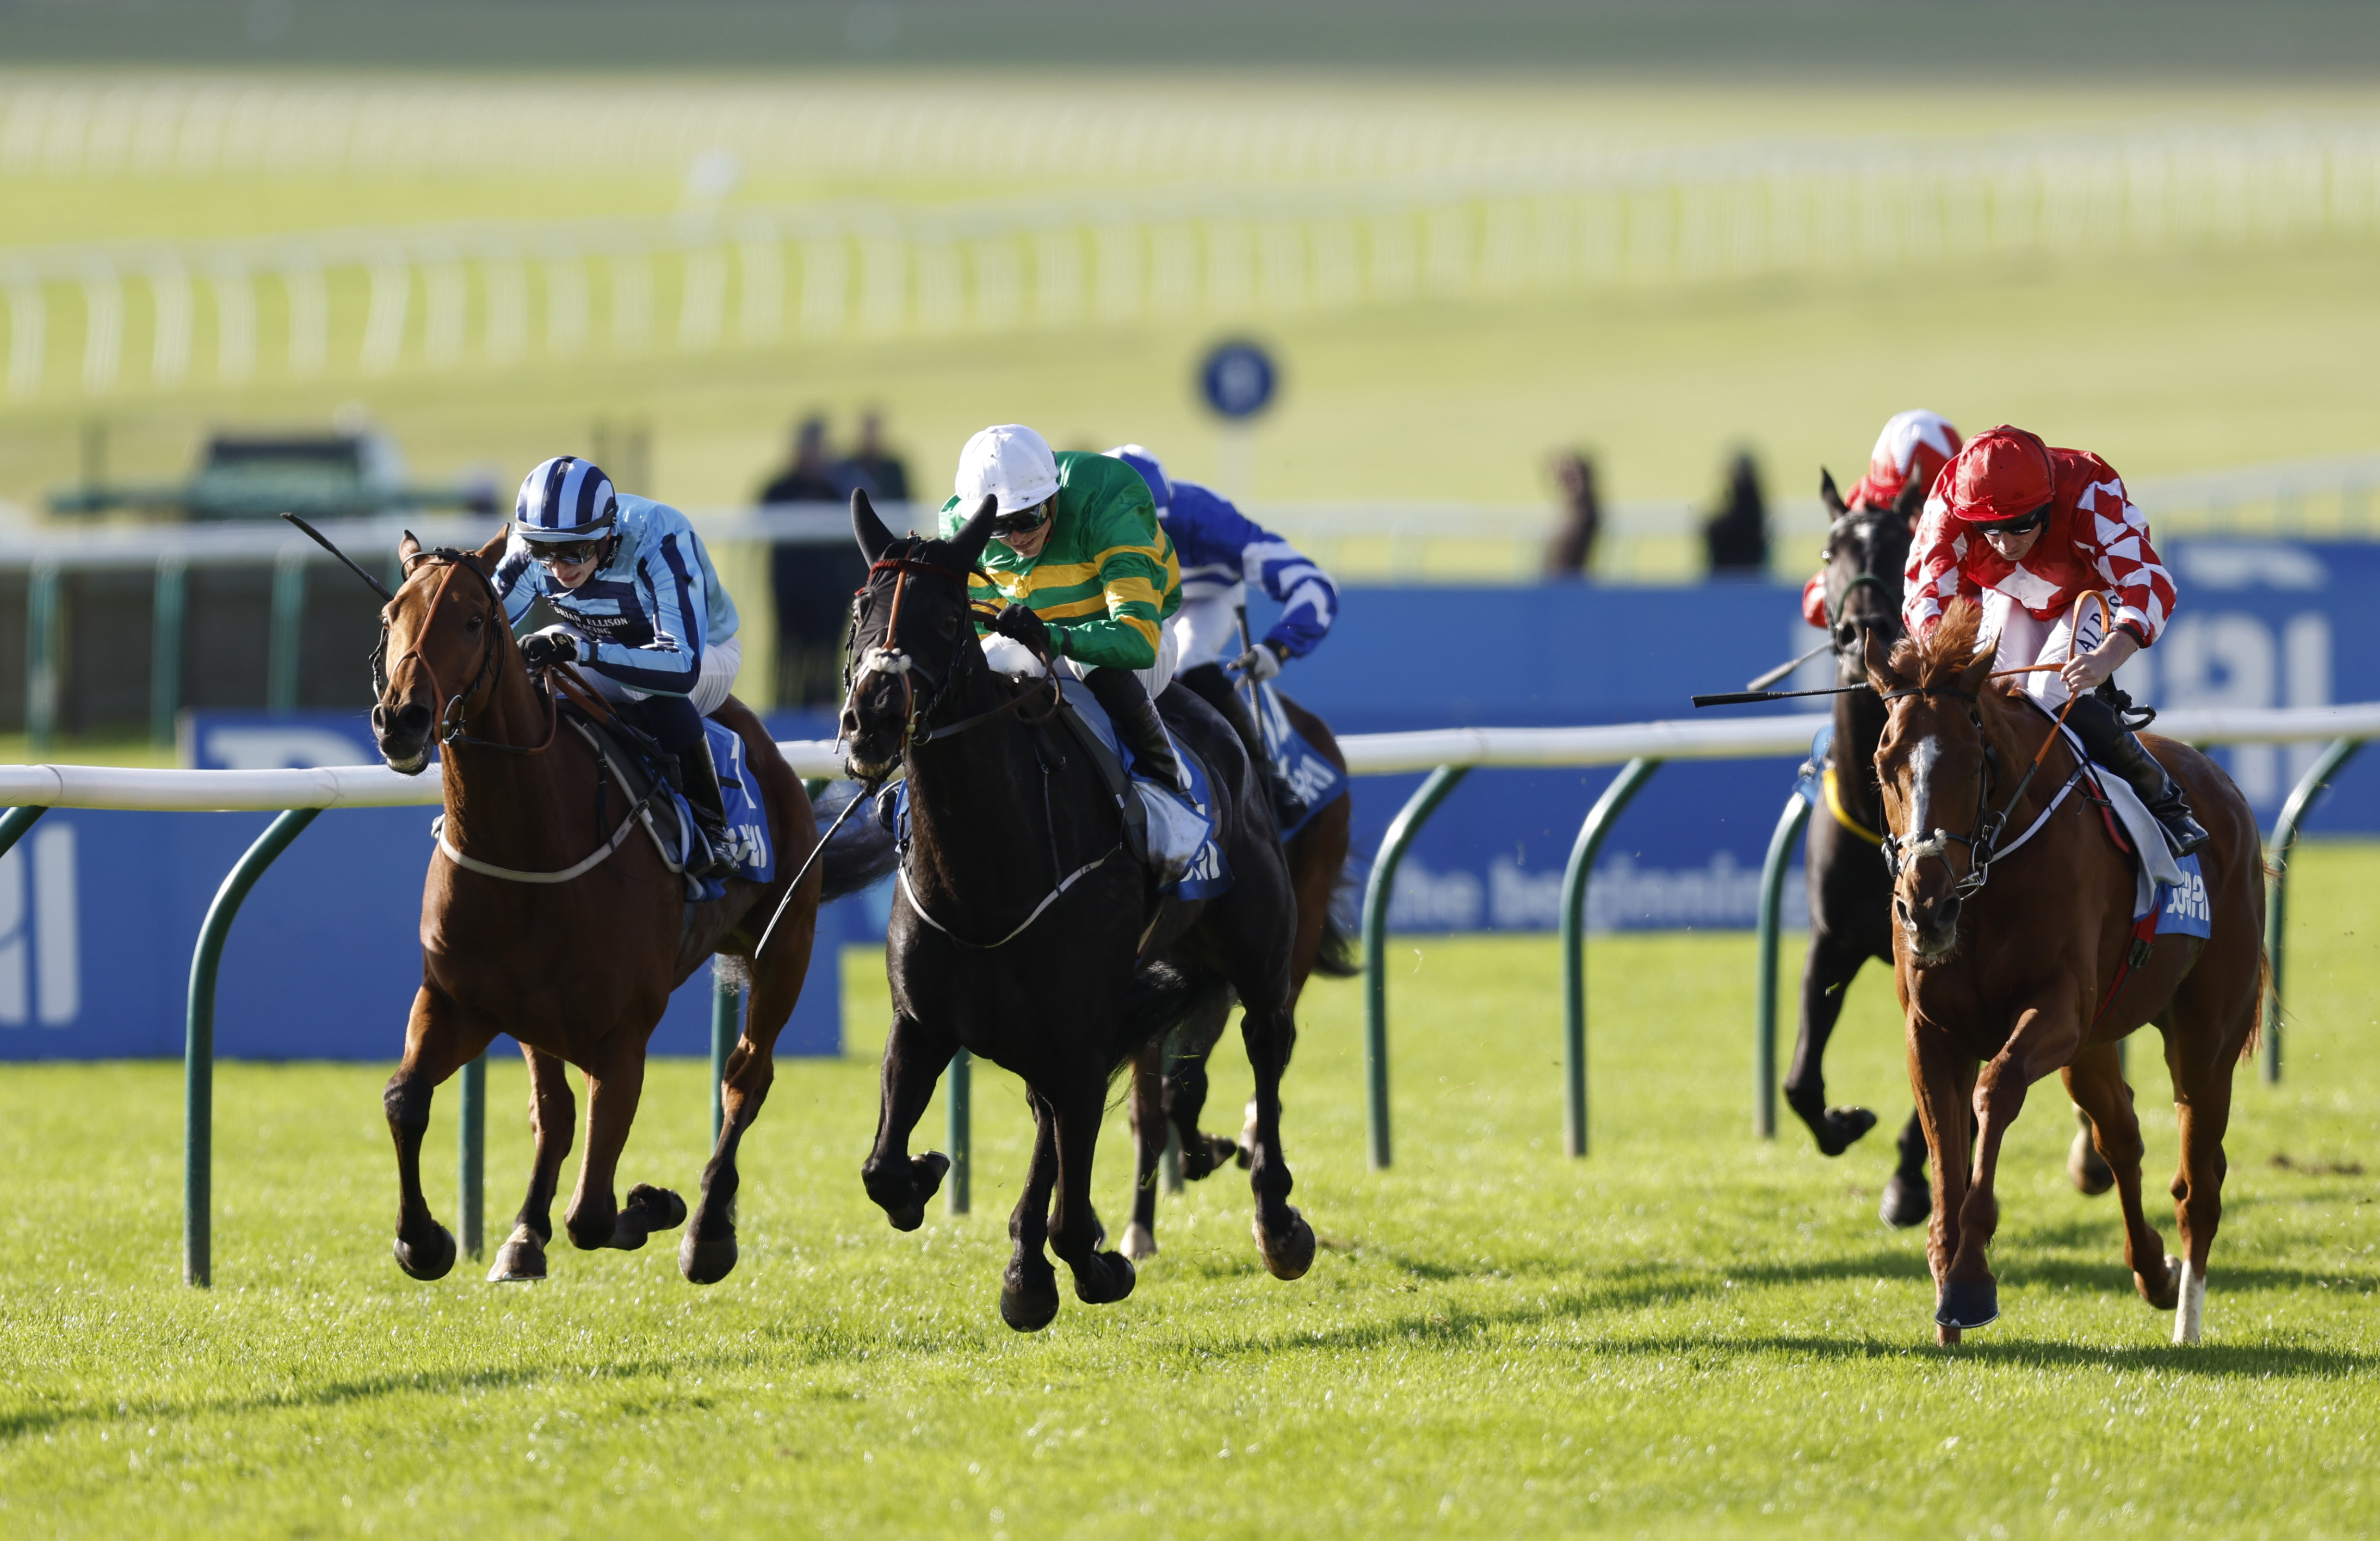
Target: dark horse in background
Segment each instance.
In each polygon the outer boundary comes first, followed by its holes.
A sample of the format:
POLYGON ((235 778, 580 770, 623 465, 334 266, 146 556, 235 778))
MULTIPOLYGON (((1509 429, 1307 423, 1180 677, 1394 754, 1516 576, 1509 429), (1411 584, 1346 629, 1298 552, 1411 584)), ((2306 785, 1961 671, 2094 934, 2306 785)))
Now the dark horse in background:
MULTIPOLYGON (((1870 958, 1890 964, 1893 956, 1892 879, 1879 847, 1885 825, 1875 758, 1888 716, 1887 705, 1870 689, 1835 695, 1824 805, 1808 825, 1805 868, 1812 932, 1802 981, 1798 1037, 1782 1092, 1826 1156, 1838 1156, 1876 1126, 1877 1115, 1862 1106, 1827 1106, 1822 1062, 1852 979, 1870 958)), ((1826 610, 1839 685, 1859 686, 1866 677, 1864 655, 1870 636, 1889 646, 1900 638, 1905 568, 1927 484, 1912 477, 1892 506, 1846 508, 1829 473, 1822 472, 1821 498, 1832 516, 1824 552, 1826 610)), ((1901 1229, 1925 1222, 1930 1210, 1926 1144, 1921 1117, 1913 1110, 1897 1139, 1897 1164, 1884 1189, 1878 1213, 1887 1223, 1901 1229)), ((2086 1127, 2076 1135, 2069 1162, 2072 1181, 2084 1194, 2103 1194, 2115 1181, 2093 1146, 2086 1127)))
POLYGON ((1077 1297, 1089 1304, 1122 1301, 1135 1283, 1131 1261, 1106 1250, 1090 1198, 1095 1151, 1111 1077, 1198 1000, 1226 987, 1239 998, 1258 1102, 1251 1169, 1258 1253, 1275 1277, 1295 1279, 1310 1267, 1316 1244, 1312 1230, 1287 1200, 1293 1182, 1281 1148, 1279 1086, 1294 1041, 1291 978, 1296 905, 1264 782, 1231 725, 1187 688, 1168 689, 1159 702, 1169 729, 1208 767, 1216 839, 1235 880, 1228 893, 1192 903, 1159 890, 1125 849, 1122 816, 1097 767, 1050 710, 1050 684, 1014 685, 991 672, 978 643, 968 589, 997 511, 990 497, 952 540, 894 539, 856 491, 854 530, 871 572, 855 604, 853 683, 841 721, 854 776, 874 785, 905 767, 908 828, 887 940, 894 1017, 883 1054, 879 1135, 861 1175, 896 1229, 914 1230, 950 1165, 942 1155, 910 1156, 907 1143, 943 1069, 962 1047, 1023 1078, 1037 1127, 1029 1174, 1010 1223, 1014 1252, 1003 1276, 999 1309, 1011 1328, 1035 1331, 1054 1318, 1061 1302, 1047 1248, 1069 1266, 1077 1297))
POLYGON ((393 769, 417 774, 443 744, 443 840, 470 860, 468 868, 438 849, 431 856, 422 908, 423 977, 383 1103, 397 1153, 402 1198, 395 1255, 407 1274, 433 1280, 452 1268, 456 1242, 434 1219, 420 1186, 419 1154, 435 1088, 503 1033, 518 1040, 529 1069, 535 1150, 528 1193, 490 1280, 542 1279, 560 1165, 573 1145, 574 1102, 565 1066, 581 1069, 589 1089, 585 1151, 565 1224, 576 1247, 632 1249, 687 1219, 685 1203, 672 1191, 639 1183, 618 1204, 613 1177, 639 1101, 649 1039, 674 989, 716 952, 747 960, 751 986, 743 1033, 725 1068, 723 1123, 678 1256, 682 1273, 697 1284, 720 1280, 735 1266, 736 1152, 773 1081, 772 1049, 805 981, 820 898, 877 880, 889 866, 889 842, 838 845, 805 874, 764 953, 754 952, 767 923, 818 842, 810 801, 756 716, 732 697, 713 716, 743 738, 747 773, 757 778, 777 857, 773 883, 729 879, 723 898, 694 905, 586 740, 557 723, 558 702, 526 670, 491 580, 504 534, 475 552, 421 549, 409 533, 399 547, 407 579, 382 611, 384 673, 371 718, 378 746, 393 769))
MULTIPOLYGON (((1207 1060, 1226 1028, 1232 999, 1220 989, 1198 1001, 1170 1038, 1152 1039, 1134 1060, 1130 1118, 1136 1153, 1133 1216, 1121 1249, 1135 1264, 1158 1254, 1155 1233, 1159 1165, 1172 1130, 1178 1138, 1183 1179, 1201 1180, 1230 1160, 1248 1161, 1254 1146, 1254 1103, 1237 1139, 1203 1133, 1197 1123, 1208 1092, 1207 1060)), ((1290 999, 1293 1010, 1313 973, 1345 978, 1360 972, 1352 940, 1337 911, 1350 841, 1353 792, 1343 791, 1300 827, 1284 847, 1296 904, 1290 999)), ((1283 694, 1281 704, 1296 733, 1343 772, 1345 758, 1323 720, 1283 694)))

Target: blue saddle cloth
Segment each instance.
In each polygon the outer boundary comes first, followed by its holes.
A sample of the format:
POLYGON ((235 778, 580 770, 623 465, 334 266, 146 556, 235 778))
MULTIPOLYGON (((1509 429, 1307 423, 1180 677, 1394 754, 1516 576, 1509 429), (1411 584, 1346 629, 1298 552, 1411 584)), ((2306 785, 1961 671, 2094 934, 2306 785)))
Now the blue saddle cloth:
MULTIPOLYGON (((774 880, 775 855, 759 779, 746 764, 744 740, 729 727, 707 718, 702 722, 722 784, 730 851, 726 854, 734 864, 735 877, 764 883, 774 880)), ((691 808, 683 795, 671 793, 678 810, 681 836, 679 857, 682 863, 699 836, 691 808)), ((715 876, 701 880, 700 903, 724 896, 723 879, 715 876)))
POLYGON ((1305 803, 1306 813, 1295 822, 1279 831, 1285 843, 1328 804, 1349 791, 1349 777, 1298 733, 1286 714, 1279 691, 1269 682, 1257 686, 1258 730, 1274 769, 1305 803))
MULTIPOLYGON (((2153 902, 2158 908, 2155 934, 2159 937, 2176 936, 2205 939, 2211 937, 2212 906, 2197 853, 2177 857, 2184 880, 2179 885, 2155 884, 2153 902)), ((2143 917, 2144 911, 2135 911, 2135 922, 2143 917)))
MULTIPOLYGON (((1213 806, 1208 769, 1200 758, 1191 753, 1168 728, 1168 736, 1193 785, 1186 795, 1171 783, 1143 776, 1128 746, 1122 743, 1110 719, 1087 686, 1064 670, 1060 674, 1066 700, 1083 720, 1118 757, 1134 782, 1180 804, 1207 829, 1191 863, 1174 891, 1181 899, 1196 900, 1219 896, 1232 888, 1232 875, 1229 864, 1213 837, 1213 806)), ((1151 810, 1152 825, 1157 815, 1151 810)))

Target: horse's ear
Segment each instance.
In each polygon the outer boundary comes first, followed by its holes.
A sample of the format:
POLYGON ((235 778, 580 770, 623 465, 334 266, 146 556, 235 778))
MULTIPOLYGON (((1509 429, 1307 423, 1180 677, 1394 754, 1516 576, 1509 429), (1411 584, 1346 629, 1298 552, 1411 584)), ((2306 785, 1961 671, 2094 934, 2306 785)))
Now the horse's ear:
POLYGON ((880 559, 882 552, 895 538, 877 516, 865 490, 854 488, 850 499, 852 524, 856 539, 864 556, 872 564, 880 559))
POLYGON ((1905 519, 1913 532, 1924 507, 1929 489, 1927 484, 1912 474, 1905 482, 1895 501, 1894 512, 1905 519))
POLYGON ((475 553, 478 559, 489 564, 491 568, 501 559, 510 537, 510 527, 508 525, 499 530, 496 535, 475 553))
POLYGON ((1962 671, 1961 685, 1971 695, 1980 695, 1987 683, 1997 658, 1997 648, 1986 644, 1962 671))
POLYGON ((403 531, 398 549, 399 557, 402 562, 410 562, 421 550, 420 543, 409 529, 403 531))
POLYGON ((953 553, 961 566, 970 569, 978 562, 990 537, 992 524, 998 515, 998 501, 996 495, 987 494, 978 507, 953 540, 953 553))
POLYGON ((1890 660, 1891 643, 1879 627, 1866 627, 1864 631, 1863 660, 1870 686, 1881 696, 1903 687, 1906 683, 1893 668, 1890 660))
POLYGON ((1820 496, 1831 518, 1840 517, 1848 511, 1842 500, 1829 470, 1822 467, 1820 496))

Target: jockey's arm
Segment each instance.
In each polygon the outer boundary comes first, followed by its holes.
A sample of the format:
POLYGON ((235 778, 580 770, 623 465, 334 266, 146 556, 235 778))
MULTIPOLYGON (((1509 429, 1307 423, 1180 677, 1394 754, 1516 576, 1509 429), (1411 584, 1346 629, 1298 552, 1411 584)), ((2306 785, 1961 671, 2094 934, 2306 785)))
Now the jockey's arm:
MULTIPOLYGON (((1044 613, 1060 654, 1090 666, 1144 671, 1156 666, 1166 573, 1148 547, 1112 547, 1099 557, 1100 594, 1079 603, 1084 613, 1078 617, 1044 613)), ((1076 605, 1056 607, 1067 611, 1076 605)))
POLYGON ((1243 569, 1258 577, 1266 592, 1282 606, 1280 616, 1262 640, 1283 661, 1305 657, 1326 637, 1336 616, 1338 598, 1332 580, 1319 567, 1285 541, 1262 530, 1263 539, 1245 547, 1243 569))
POLYGON ((701 679, 701 660, 709 627, 704 580, 698 561, 682 548, 682 536, 673 531, 638 554, 635 568, 637 587, 650 618, 655 638, 648 645, 633 647, 607 640, 595 640, 589 664, 609 677, 636 689, 662 695, 685 696, 692 693, 701 679))
POLYGON ((2119 626, 2089 652, 2080 654, 2065 664, 2059 673, 2070 691, 2079 694, 2095 688, 2110 676, 2141 649, 2140 640, 2131 630, 2119 626))
POLYGON ((540 590, 536 563, 529 543, 516 533, 511 539, 497 565, 493 581, 508 626, 518 629, 540 590))

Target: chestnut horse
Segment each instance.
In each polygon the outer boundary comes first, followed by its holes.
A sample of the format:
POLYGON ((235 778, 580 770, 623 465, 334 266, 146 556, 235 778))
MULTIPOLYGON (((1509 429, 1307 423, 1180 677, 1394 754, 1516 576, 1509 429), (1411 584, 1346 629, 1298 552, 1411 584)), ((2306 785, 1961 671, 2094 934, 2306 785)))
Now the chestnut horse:
POLYGON ((444 808, 442 844, 430 858, 422 911, 423 979, 412 1007, 402 1061, 383 1096, 402 1185, 395 1259, 412 1278, 435 1280, 454 1265, 455 1240, 433 1217, 420 1185, 419 1155, 435 1088, 504 1032, 517 1039, 529 1067, 535 1152, 527 1195, 490 1280, 542 1279, 560 1167, 573 1142, 574 1103, 565 1066, 582 1070, 589 1088, 585 1155, 565 1221, 576 1247, 635 1249, 687 1217, 676 1194, 640 1183, 618 1205, 613 1177, 642 1090, 648 1041, 674 989, 716 952, 747 959, 751 986, 743 1034, 726 1066, 723 1122, 678 1259, 689 1281, 713 1283, 735 1266, 736 1153, 773 1080, 772 1048, 805 980, 827 863, 812 864, 762 956, 752 956, 757 939, 818 840, 809 798, 753 712, 731 698, 713 716, 738 733, 766 807, 777 858, 774 883, 728 880, 723 899, 689 906, 682 878, 669 869, 583 738, 556 725, 553 705, 525 668, 492 582, 504 534, 475 552, 422 549, 408 532, 399 547, 407 579, 384 609, 372 730, 390 766, 418 774, 439 739, 444 808))
MULTIPOLYGON (((1158 1168, 1170 1127, 1180 1139, 1182 1177, 1201 1180, 1234 1159, 1245 1164, 1254 1147, 1254 1104, 1238 1139, 1203 1133, 1197 1123, 1208 1093, 1206 1062, 1227 1025, 1232 998, 1217 989, 1196 1002, 1178 1029, 1146 1044, 1135 1059, 1129 1114, 1135 1153, 1133 1218, 1120 1250, 1136 1264, 1158 1254, 1155 1234, 1158 1168)), ((1335 912, 1350 843, 1352 793, 1343 792, 1308 819, 1284 845, 1296 906, 1290 996, 1293 1010, 1312 973, 1344 978, 1359 972, 1350 936, 1335 912)), ((1322 720, 1283 694, 1280 701, 1292 725, 1318 752, 1344 772, 1344 758, 1322 720)))
POLYGON ((1985 1255, 1999 1219, 1993 1183, 2001 1144, 2033 1082, 2057 1070, 2093 1124, 2096 1147, 2114 1172, 2125 1219, 2125 1256, 2141 1294, 2158 1310, 2178 1310, 2175 1341, 2200 1338, 2209 1256, 2218 1224, 2233 1072, 2256 1037, 2262 992, 2263 870, 2257 828, 2246 801, 2216 764, 2192 747, 2153 735, 2144 742, 2184 789, 2214 840, 2200 855, 2213 921, 2209 939, 2160 938, 2142 956, 2132 941, 2135 874, 2085 796, 2056 797, 2080 767, 2064 735, 2041 754, 2054 726, 2027 698, 1996 685, 1976 605, 1958 601, 1931 636, 1890 650, 1872 633, 1865 650, 1869 679, 1889 710, 1876 762, 1896 868, 1894 953, 1912 1086, 1933 1160, 1934 1203, 1928 1243, 1941 1342, 1997 1317, 1997 1286, 1985 1255), (2184 1253, 2170 1258, 2141 1209, 2141 1137, 2119 1054, 2120 1040, 2146 1023, 2160 1029, 2180 1115, 2180 1171, 2173 1184, 2184 1253))

